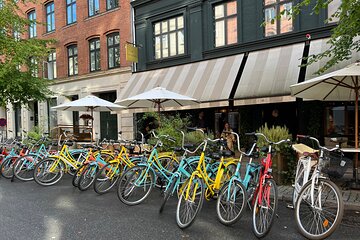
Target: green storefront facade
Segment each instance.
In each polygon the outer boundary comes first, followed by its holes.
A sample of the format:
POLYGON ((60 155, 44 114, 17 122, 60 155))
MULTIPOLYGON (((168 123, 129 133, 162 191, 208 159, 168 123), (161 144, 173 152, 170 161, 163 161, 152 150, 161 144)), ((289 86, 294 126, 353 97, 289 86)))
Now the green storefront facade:
MULTIPOLYGON (((274 25, 268 24, 263 27, 262 23, 282 10, 286 9, 299 2, 286 0, 233 0, 229 1, 209 0, 136 0, 131 3, 134 10, 134 34, 135 42, 139 48, 139 59, 132 77, 120 94, 118 99, 123 99, 158 86, 201 100, 200 106, 166 110, 181 110, 196 117, 200 111, 204 111, 209 123, 209 128, 218 133, 222 131, 222 124, 227 120, 236 131, 250 131, 256 129, 265 123, 286 125, 292 133, 304 133, 315 134, 320 137, 326 136, 328 125, 327 119, 333 108, 343 106, 341 116, 341 124, 346 124, 347 115, 351 114, 347 110, 353 103, 325 103, 296 99, 290 96, 289 86, 312 78, 315 71, 326 62, 322 61, 308 67, 300 67, 303 58, 327 49, 327 41, 336 23, 325 23, 327 18, 341 1, 336 1, 327 9, 322 9, 319 14, 311 14, 314 3, 304 9, 298 17, 290 20, 286 17, 275 21, 274 25), (274 123, 274 114, 280 119, 274 123)), ((360 58, 359 53, 354 53, 353 58, 334 67, 328 71, 339 69, 360 58)))

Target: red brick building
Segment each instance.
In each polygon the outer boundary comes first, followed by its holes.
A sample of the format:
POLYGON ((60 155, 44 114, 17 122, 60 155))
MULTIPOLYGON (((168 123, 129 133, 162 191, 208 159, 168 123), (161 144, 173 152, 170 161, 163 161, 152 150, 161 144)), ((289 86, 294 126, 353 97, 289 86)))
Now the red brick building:
MULTIPOLYGON (((126 83, 131 74, 131 64, 125 60, 125 45, 127 41, 131 43, 131 6, 129 1, 121 0, 49 0, 36 3, 21 4, 20 9, 29 20, 36 20, 36 24, 32 24, 22 38, 30 38, 55 39, 54 52, 50 54, 48 60, 39 64, 40 74, 52 81, 51 88, 54 93, 53 98, 46 103, 34 102, 34 106, 30 110, 24 109, 10 109, 7 115, 8 121, 8 130, 12 130, 17 135, 21 134, 21 130, 30 130, 33 126, 38 125, 45 129, 53 130, 58 125, 66 125, 70 127, 84 124, 79 117, 82 113, 74 112, 50 112, 51 106, 56 105, 92 94, 114 102, 121 85, 126 83)), ((119 115, 112 113, 94 113, 94 127, 100 138, 117 138, 118 130, 128 131, 130 137, 132 130, 132 121, 123 114, 121 119, 119 115)))

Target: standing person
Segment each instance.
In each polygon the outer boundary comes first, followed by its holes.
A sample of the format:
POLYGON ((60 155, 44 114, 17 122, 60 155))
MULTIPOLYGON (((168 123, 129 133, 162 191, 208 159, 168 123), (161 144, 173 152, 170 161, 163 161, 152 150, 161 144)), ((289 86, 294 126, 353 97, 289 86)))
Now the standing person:
POLYGON ((207 134, 207 124, 205 120, 205 113, 202 111, 201 111, 198 116, 198 120, 197 125, 196 127, 203 130, 205 134, 206 132, 207 134))
POLYGON ((223 131, 221 135, 222 138, 226 139, 227 143, 227 145, 228 149, 234 153, 234 147, 235 137, 234 135, 235 134, 229 133, 234 131, 231 128, 229 123, 227 122, 225 122, 223 131))

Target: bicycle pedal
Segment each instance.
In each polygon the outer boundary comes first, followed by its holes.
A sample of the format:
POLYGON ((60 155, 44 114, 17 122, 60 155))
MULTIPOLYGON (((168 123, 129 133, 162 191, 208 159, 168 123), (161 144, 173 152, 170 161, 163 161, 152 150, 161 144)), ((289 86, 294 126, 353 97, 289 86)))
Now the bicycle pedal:
POLYGON ((289 204, 288 203, 287 208, 291 209, 295 209, 294 208, 293 204, 289 204))

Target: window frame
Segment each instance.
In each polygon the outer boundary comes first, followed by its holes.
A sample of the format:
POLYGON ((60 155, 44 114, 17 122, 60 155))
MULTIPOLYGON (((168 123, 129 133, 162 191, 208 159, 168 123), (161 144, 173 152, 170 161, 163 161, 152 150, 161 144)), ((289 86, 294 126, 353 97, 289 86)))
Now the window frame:
POLYGON ((154 21, 152 23, 153 46, 153 52, 154 50, 153 59, 155 60, 159 60, 171 58, 185 55, 186 53, 186 46, 185 25, 186 27, 185 19, 185 15, 183 14, 177 14, 179 15, 172 16, 154 21), (176 37, 175 38, 176 44, 175 42, 176 49, 175 47, 176 53, 173 55, 171 55, 171 46, 170 35, 175 33, 176 37), (168 48, 166 57, 163 56, 164 49, 163 48, 163 36, 167 37, 168 48), (156 38, 159 37, 160 39, 160 56, 158 59, 156 56, 156 38), (179 54, 179 40, 180 38, 179 33, 182 32, 183 40, 183 52, 179 54), (172 20, 175 19, 175 28, 174 30, 170 30, 170 21, 172 20), (167 25, 167 31, 165 32, 162 31, 163 26, 162 26, 165 21, 167 25), (182 26, 183 27, 179 28, 179 23, 178 19, 182 16, 182 26), (160 31, 157 35, 155 28, 158 23, 159 25, 160 31))
POLYGON ((100 38, 93 38, 89 40, 89 68, 90 72, 94 72, 102 70, 101 69, 101 47, 100 38), (95 68, 96 69, 92 70, 92 60, 91 53, 94 53, 94 56, 95 68), (98 58, 99 56, 99 62, 98 69, 96 65, 97 59, 97 52, 99 53, 98 58), (94 47, 93 51, 91 48, 91 44, 94 43, 94 47), (96 45, 97 40, 99 43, 99 48, 96 48, 97 44, 96 45))
MULTIPOLYGON (((276 17, 279 12, 280 14, 280 7, 283 5, 290 3, 294 6, 294 0, 273 0, 276 2, 269 4, 265 5, 265 1, 267 0, 262 0, 263 8, 263 22, 266 22, 265 10, 272 7, 275 7, 275 15, 276 17)), ((294 25, 295 23, 293 18, 291 18, 292 24, 292 29, 293 30, 282 33, 281 32, 281 17, 280 19, 276 19, 275 17, 276 33, 277 34, 266 36, 266 26, 264 26, 263 31, 263 36, 266 38, 270 37, 277 36, 290 33, 294 31, 294 25)))
POLYGON ((73 24, 77 22, 77 1, 75 0, 66 0, 66 24, 69 25, 73 24), (68 11, 69 7, 71 10, 71 22, 68 21, 69 19, 68 11), (73 19, 74 15, 73 17, 73 7, 75 7, 75 19, 73 19), (67 2, 70 1, 70 3, 67 2))
POLYGON ((51 80, 57 79, 57 72, 56 55, 56 51, 54 50, 50 52, 47 58, 46 67, 46 79, 51 80), (53 73, 52 78, 49 78, 49 65, 52 65, 53 73), (52 56, 51 58, 50 60, 50 56, 52 56))
POLYGON ((32 21, 29 25, 28 31, 29 33, 29 39, 32 38, 38 37, 37 36, 37 31, 36 26, 37 28, 36 19, 36 10, 34 10, 36 9, 32 10, 27 14, 29 22, 30 21, 32 21))
POLYGON ((238 44, 239 42, 239 38, 238 11, 238 4, 239 4, 237 0, 226 0, 228 1, 219 2, 212 5, 212 13, 213 19, 212 17, 213 23, 213 30, 214 34, 213 45, 214 48, 224 47, 238 44), (236 19, 236 31, 237 29, 236 36, 236 41, 237 42, 228 44, 228 36, 227 32, 228 28, 228 24, 229 19, 234 19, 232 18, 236 19), (216 23, 221 21, 224 21, 224 44, 222 45, 216 46, 216 23), (231 2, 236 2, 236 13, 229 15, 227 13, 227 7, 226 5, 231 2), (216 19, 215 12, 215 7, 219 6, 221 5, 225 6, 224 7, 224 16, 216 19))
POLYGON ((88 2, 88 16, 91 17, 99 14, 100 12, 100 1, 98 0, 90 0, 86 1, 88 2), (91 14, 90 2, 94 3, 93 4, 93 14, 91 14), (96 6, 95 2, 97 2, 97 3, 98 8, 96 12, 96 6))
POLYGON ((106 10, 108 11, 116 8, 119 7, 119 0, 106 0, 106 10), (110 2, 115 2, 116 3, 113 7, 109 7, 110 3, 109 5, 110 2))
POLYGON ((73 44, 68 46, 67 45, 67 49, 68 67, 68 76, 74 76, 78 75, 78 52, 77 44, 73 44), (71 74, 70 69, 70 59, 74 60, 72 61, 74 66, 73 67, 73 71, 71 74), (72 55, 69 54, 70 50, 71 48, 72 50, 72 55), (74 51, 75 47, 77 53, 75 54, 74 55, 74 51), (75 69, 75 61, 77 66, 75 69))
POLYGON ((121 63, 120 62, 120 33, 118 32, 115 32, 108 34, 106 39, 107 43, 107 61, 108 69, 112 69, 120 67, 121 63), (115 57, 114 58, 114 63, 113 61, 114 66, 112 67, 110 67, 110 57, 109 50, 112 49, 113 56, 115 56, 115 51, 116 48, 118 48, 119 53, 119 57, 118 66, 116 63, 115 57), (114 42, 116 36, 119 36, 119 43, 115 44, 114 45, 115 40, 114 42), (111 45, 109 45, 109 38, 113 38, 113 44, 111 45))
POLYGON ((46 24, 46 32, 49 33, 55 31, 55 5, 53 1, 52 2, 48 2, 45 6, 46 24), (49 24, 48 19, 49 15, 51 20, 50 23, 50 31, 49 28, 49 24), (48 11, 48 10, 50 6, 50 11, 48 11), (51 7, 52 5, 52 9, 51 11, 51 7))

